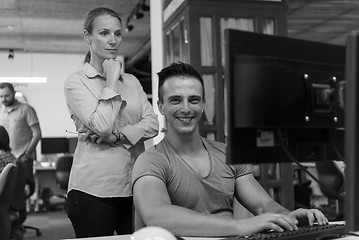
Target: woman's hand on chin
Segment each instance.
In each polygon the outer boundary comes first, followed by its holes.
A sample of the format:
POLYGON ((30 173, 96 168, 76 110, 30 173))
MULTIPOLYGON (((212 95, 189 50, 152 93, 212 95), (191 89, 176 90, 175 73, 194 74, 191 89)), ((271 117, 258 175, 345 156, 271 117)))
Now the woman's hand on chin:
POLYGON ((103 62, 102 67, 103 65, 103 74, 107 81, 116 81, 119 79, 121 74, 122 62, 118 60, 114 59, 107 59, 103 62))

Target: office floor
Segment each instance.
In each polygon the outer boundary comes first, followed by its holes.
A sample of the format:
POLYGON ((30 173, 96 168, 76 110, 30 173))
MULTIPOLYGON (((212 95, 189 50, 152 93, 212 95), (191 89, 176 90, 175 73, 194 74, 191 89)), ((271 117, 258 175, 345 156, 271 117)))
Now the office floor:
POLYGON ((54 211, 40 212, 37 213, 33 212, 29 213, 27 218, 25 222, 25 226, 26 225, 32 226, 40 228, 41 232, 42 232, 42 236, 38 237, 36 236, 36 232, 33 230, 27 229, 24 236, 24 240, 46 240, 67 239, 71 239, 76 238, 72 228, 71 223, 66 214, 63 210, 52 210, 54 211))

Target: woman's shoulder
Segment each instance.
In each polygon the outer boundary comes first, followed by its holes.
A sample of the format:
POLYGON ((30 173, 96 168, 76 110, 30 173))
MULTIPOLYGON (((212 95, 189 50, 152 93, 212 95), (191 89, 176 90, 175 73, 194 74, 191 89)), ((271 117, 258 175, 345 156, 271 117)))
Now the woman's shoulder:
POLYGON ((80 80, 80 76, 83 75, 80 70, 77 70, 77 71, 70 73, 65 79, 64 84, 65 86, 72 83, 79 82, 80 80))
POLYGON ((121 76, 124 82, 128 84, 132 84, 136 85, 141 83, 140 82, 133 74, 127 73, 122 73, 121 76))
POLYGON ((93 69, 88 70, 88 68, 91 68, 91 65, 85 63, 81 63, 79 67, 76 71, 69 73, 65 79, 64 83, 65 85, 71 83, 80 81, 80 77, 81 78, 85 76, 86 76, 86 71, 89 71, 93 69))

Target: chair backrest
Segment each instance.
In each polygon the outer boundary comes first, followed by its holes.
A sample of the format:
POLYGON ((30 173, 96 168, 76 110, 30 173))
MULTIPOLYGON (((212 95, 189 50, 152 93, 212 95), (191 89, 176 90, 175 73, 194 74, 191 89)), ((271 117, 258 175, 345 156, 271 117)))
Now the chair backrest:
POLYGON ((56 163, 56 182, 58 186, 62 189, 67 190, 70 172, 72 166, 73 160, 73 156, 71 155, 66 155, 59 158, 56 163))
POLYGON ((340 195, 344 189, 344 174, 333 161, 320 161, 316 162, 316 169, 318 173, 318 178, 321 183, 322 183, 331 189, 328 189, 320 184, 319 185, 320 188, 323 194, 331 198, 341 199, 342 198, 337 195, 340 195))
POLYGON ((0 174, 0 205, 2 206, 7 205, 8 207, 12 198, 16 183, 17 172, 17 168, 15 164, 13 163, 8 163, 0 174))
POLYGON ((11 201, 10 205, 12 209, 17 210, 17 211, 22 210, 25 206, 25 193, 26 177, 27 172, 25 162, 22 160, 17 160, 16 162, 17 170, 17 174, 15 187, 11 201))
POLYGON ((9 239, 10 231, 10 221, 9 210, 10 202, 12 198, 15 187, 16 182, 17 168, 15 164, 11 163, 8 163, 0 174, 0 229, 1 227, 0 234, 0 239, 9 239))

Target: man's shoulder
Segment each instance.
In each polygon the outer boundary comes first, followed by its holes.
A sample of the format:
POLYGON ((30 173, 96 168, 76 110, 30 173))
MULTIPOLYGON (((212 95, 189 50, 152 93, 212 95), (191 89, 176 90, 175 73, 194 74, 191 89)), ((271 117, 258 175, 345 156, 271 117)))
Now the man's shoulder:
POLYGON ((164 157, 163 146, 162 142, 161 142, 156 145, 154 145, 152 146, 141 154, 140 155, 138 158, 146 158, 146 159, 150 158, 159 157, 159 156, 164 157))
POLYGON ((218 149, 222 151, 225 151, 226 145, 225 143, 214 140, 209 139, 205 138, 203 138, 203 142, 204 142, 208 145, 216 149, 218 149))
POLYGON ((142 153, 141 153, 139 157, 144 156, 146 156, 158 154, 158 152, 155 145, 153 146, 152 146, 148 149, 146 150, 142 153))
POLYGON ((144 171, 147 172, 152 171, 156 172, 160 169, 167 169, 170 165, 170 161, 167 155, 161 151, 158 147, 159 144, 158 144, 151 147, 145 151, 141 154, 139 156, 135 162, 133 169, 133 174, 137 176, 140 173, 144 171))
POLYGON ((35 110, 29 103, 25 103, 17 101, 17 108, 20 109, 28 110, 32 110, 36 111, 35 110))

